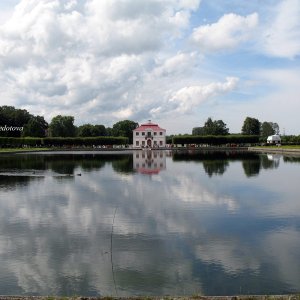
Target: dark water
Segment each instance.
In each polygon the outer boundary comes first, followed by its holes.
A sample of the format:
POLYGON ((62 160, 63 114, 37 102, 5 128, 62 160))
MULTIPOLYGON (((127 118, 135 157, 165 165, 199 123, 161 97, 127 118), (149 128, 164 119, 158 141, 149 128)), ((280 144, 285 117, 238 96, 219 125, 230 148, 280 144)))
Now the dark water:
POLYGON ((132 153, 33 154, 0 156, 0 295, 82 295, 86 296, 105 295, 117 296, 138 295, 193 295, 276 294, 300 292, 300 158, 235 152, 225 153, 137 151, 132 153))

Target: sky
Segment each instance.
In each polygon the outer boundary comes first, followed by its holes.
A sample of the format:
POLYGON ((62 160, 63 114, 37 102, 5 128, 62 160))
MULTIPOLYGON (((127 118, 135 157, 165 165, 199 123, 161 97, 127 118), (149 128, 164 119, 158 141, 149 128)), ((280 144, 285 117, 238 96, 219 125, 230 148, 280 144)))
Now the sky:
POLYGON ((193 128, 202 126, 209 117, 215 120, 223 120, 232 134, 240 132, 245 118, 249 116, 259 120, 278 123, 281 134, 300 134, 300 0, 108 0, 0 0, 0 105, 8 105, 24 109, 35 115, 42 115, 49 123, 55 115, 71 115, 75 117, 75 125, 100 124, 110 127, 118 121, 128 119, 141 124, 151 120, 167 130, 167 134, 191 133, 193 128))

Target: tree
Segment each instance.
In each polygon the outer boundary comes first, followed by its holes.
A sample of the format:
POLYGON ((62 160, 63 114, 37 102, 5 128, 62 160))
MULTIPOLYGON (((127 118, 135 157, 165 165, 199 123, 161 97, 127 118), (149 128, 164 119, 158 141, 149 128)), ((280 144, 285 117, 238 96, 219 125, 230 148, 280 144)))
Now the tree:
POLYGON ((51 122, 49 126, 49 130, 50 136, 55 137, 71 137, 75 136, 76 130, 76 128, 73 123, 74 123, 74 117, 72 116, 65 116, 59 115, 55 117, 54 117, 51 122))
POLYGON ((192 135, 204 135, 204 127, 194 127, 192 130, 192 135))
POLYGON ((77 136, 84 137, 93 137, 102 136, 106 136, 106 130, 104 125, 97 125, 85 124, 80 126, 79 125, 77 132, 77 136))
POLYGON ((263 122, 261 125, 261 136, 263 137, 267 137, 271 135, 278 134, 279 134, 279 125, 277 123, 269 122, 263 122))
POLYGON ((106 136, 106 129, 104 125, 94 125, 93 132, 93 136, 106 136))
POLYGON ((106 130, 106 136, 113 136, 113 129, 111 127, 107 127, 106 130))
POLYGON ((263 122, 261 125, 261 136, 263 137, 267 137, 274 134, 275 132, 270 122, 263 122))
POLYGON ((279 130, 279 125, 276 123, 274 123, 270 122, 274 131, 275 134, 278 135, 279 135, 280 129, 279 130))
POLYGON ((193 128, 193 135, 227 135, 229 131, 229 129, 227 128, 225 123, 221 120, 213 121, 212 118, 209 117, 205 123, 203 127, 199 127, 193 128))
POLYGON ((227 135, 229 133, 229 129, 227 128, 225 123, 221 120, 216 120, 218 121, 214 121, 215 133, 215 135, 227 135))
POLYGON ((89 124, 85 124, 80 126, 79 126, 77 131, 77 135, 80 137, 92 137, 93 135, 93 125, 89 124))
POLYGON ((242 134, 249 135, 259 135, 260 133, 260 124, 259 120, 254 118, 248 117, 244 120, 244 122, 242 128, 242 134))
MULTIPOLYGON (((17 109, 15 107, 11 106, 1 106, 0 109, 0 126, 14 127, 18 127, 19 128, 24 127, 27 122, 33 117, 27 110, 17 109)), ((21 136, 22 131, 18 130, 9 130, 5 131, 0 131, 0 136, 4 136, 19 137, 21 136)))
POLYGON ((44 119, 44 117, 40 116, 35 116, 37 117, 32 117, 24 127, 22 134, 22 136, 39 137, 45 137, 47 128, 48 128, 48 124, 44 119))
POLYGON ((136 122, 128 120, 124 120, 118 122, 113 125, 112 132, 114 136, 121 136, 126 137, 129 139, 129 143, 132 144, 133 140, 133 132, 131 132, 139 126, 136 122))

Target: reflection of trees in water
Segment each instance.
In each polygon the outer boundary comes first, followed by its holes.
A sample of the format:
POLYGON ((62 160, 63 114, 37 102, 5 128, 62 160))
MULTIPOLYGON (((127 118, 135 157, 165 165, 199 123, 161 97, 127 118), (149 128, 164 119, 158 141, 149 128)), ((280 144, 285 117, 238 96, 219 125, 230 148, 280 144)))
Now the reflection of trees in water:
POLYGON ((80 168, 84 171, 88 171, 99 170, 104 167, 105 163, 111 163, 115 171, 120 172, 125 172, 127 173, 132 172, 133 168, 132 155, 107 155, 103 154, 99 155, 87 154, 70 154, 65 155, 61 154, 50 155, 52 154, 43 155, 41 154, 20 155, 4 156, 0 157, 0 163, 1 167, 0 172, 22 172, 43 171, 50 170, 59 174, 74 174, 75 168, 80 168))
POLYGON ((261 163, 261 167, 264 169, 275 169, 279 167, 280 157, 281 156, 275 155, 261 155, 260 157, 261 163))
POLYGON ((45 170, 47 169, 45 165, 45 160, 43 155, 29 155, 23 154, 25 155, 6 155, 0 156, 0 169, 3 173, 3 171, 12 170, 27 170, 25 169, 34 170, 45 170))
POLYGON ((48 169, 60 174, 73 174, 75 169, 80 167, 82 170, 86 171, 99 170, 105 165, 105 161, 100 157, 91 155, 72 154, 70 155, 57 155, 45 156, 45 163, 48 169))
POLYGON ((197 161, 202 162, 208 160, 219 160, 236 161, 253 158, 258 156, 258 154, 251 152, 234 150, 230 151, 209 151, 201 150, 183 151, 179 150, 181 151, 174 151, 173 154, 173 161, 197 161))
POLYGON ((203 166, 205 171, 209 176, 210 177, 213 175, 222 175, 226 170, 229 164, 228 160, 206 160, 204 161, 203 162, 203 166))
POLYGON ((259 174, 261 167, 261 163, 259 157, 255 158, 257 159, 245 160, 242 163, 242 164, 244 171, 245 175, 248 177, 256 176, 259 174))
POLYGON ((295 163, 300 163, 300 156, 295 157, 291 156, 283 156, 283 160, 284 162, 295 163))
POLYGON ((42 178, 43 177, 34 176, 36 177, 28 176, 6 176, 0 175, 0 189, 5 191, 6 190, 13 190, 18 187, 27 186, 31 181, 35 180, 41 180, 42 178))
POLYGON ((261 169, 274 169, 279 167, 280 158, 276 156, 276 157, 261 154, 256 156, 258 157, 254 158, 250 159, 252 160, 243 161, 243 168, 246 176, 248 177, 257 176, 259 173, 261 169))
POLYGON ((271 169, 278 168, 279 164, 279 157, 273 157, 269 158, 267 155, 263 155, 251 152, 243 151, 179 151, 173 153, 173 161, 193 161, 202 163, 205 171, 210 177, 213 175, 220 175, 224 174, 230 162, 237 161, 241 161, 243 166, 244 172, 247 177, 256 176, 260 173, 261 168, 266 169, 271 169))
POLYGON ((134 171, 133 166, 133 156, 131 155, 124 155, 112 161, 112 166, 114 170, 115 171, 119 173, 126 173, 126 174, 135 172, 134 171))
POLYGON ((202 163, 205 171, 208 175, 210 177, 214 175, 223 175, 229 166, 229 162, 234 161, 245 161, 252 160, 258 158, 258 155, 252 152, 251 153, 244 151, 179 151, 173 153, 173 161, 193 161, 202 163))

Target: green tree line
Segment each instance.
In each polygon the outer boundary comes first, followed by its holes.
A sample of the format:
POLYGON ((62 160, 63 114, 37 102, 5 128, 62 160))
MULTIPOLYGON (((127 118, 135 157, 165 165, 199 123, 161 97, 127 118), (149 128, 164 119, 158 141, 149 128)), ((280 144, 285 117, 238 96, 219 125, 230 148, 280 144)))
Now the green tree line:
MULTIPOLYGON (((23 109, 18 109, 12 106, 0 106, 0 137, 31 138, 57 138, 61 137, 68 138, 124 137, 128 139, 128 143, 132 145, 133 139, 132 131, 140 125, 136 122, 131 120, 124 120, 117 122, 111 127, 106 127, 102 124, 84 124, 77 127, 74 123, 75 120, 73 116, 62 115, 58 115, 52 118, 51 122, 48 124, 42 116, 36 116, 23 109), (18 129, 22 128, 22 130, 10 130, 13 129, 18 129)), ((217 143, 221 143, 221 136, 233 136, 229 139, 238 139, 229 133, 229 129, 223 120, 213 120, 210 116, 202 126, 193 128, 192 135, 198 141, 200 136, 204 140, 210 140, 212 144, 217 143)), ((241 132, 240 136, 252 136, 259 137, 261 142, 265 141, 268 135, 279 134, 279 124, 267 121, 261 122, 257 119, 252 117, 246 117, 241 128, 241 132)), ((283 143, 296 144, 300 143, 298 136, 290 136, 282 138, 283 143)), ((182 135, 176 135, 167 137, 167 143, 174 143, 173 139, 182 135)), ((88 140, 80 140, 80 143, 88 143, 88 140)), ((226 143, 238 143, 237 141, 229 142, 226 143)), ((25 141, 30 142, 29 138, 25 141)))
POLYGON ((21 147, 26 146, 33 147, 37 146, 38 147, 52 147, 85 146, 92 147, 92 146, 115 145, 128 145, 128 138, 124 137, 109 137, 103 136, 105 137, 89 137, 85 138, 77 137, 49 137, 43 138, 21 137, 0 137, 0 147, 21 147))
MULTIPOLYGON (((246 117, 243 123, 241 130, 241 135, 256 135, 265 138, 271 135, 279 134, 279 126, 277 123, 264 121, 265 122, 261 122, 257 119, 252 117, 246 117)), ((194 127, 192 131, 192 135, 199 135, 203 136, 208 135, 228 135, 229 129, 223 120, 213 120, 210 116, 202 127, 194 127)))
MULTIPOLYGON (((132 130, 138 127, 138 123, 130 120, 125 120, 115 123, 112 128, 99 124, 94 125, 90 124, 84 124, 77 127, 74 123, 74 116, 58 115, 52 118, 51 122, 48 124, 42 116, 35 116, 31 114, 26 110, 22 109, 18 109, 12 106, 0 106, 0 137, 14 137, 18 138, 31 137, 37 137, 41 138, 48 137, 66 137, 71 138, 79 137, 83 138, 92 137, 124 137, 128 139, 128 143, 132 143, 132 130)), ((31 140, 27 139, 28 143, 31 140)))
POLYGON ((259 141, 259 136, 257 135, 206 135, 202 136, 190 135, 184 135, 182 136, 174 136, 172 140, 172 143, 176 145, 177 144, 199 144, 216 145, 235 144, 239 144, 258 143, 259 141))

